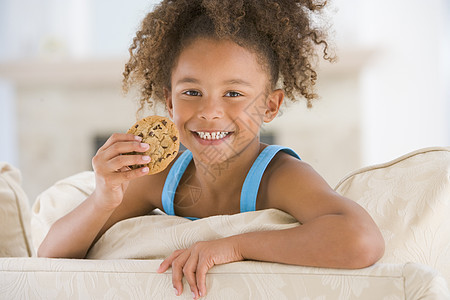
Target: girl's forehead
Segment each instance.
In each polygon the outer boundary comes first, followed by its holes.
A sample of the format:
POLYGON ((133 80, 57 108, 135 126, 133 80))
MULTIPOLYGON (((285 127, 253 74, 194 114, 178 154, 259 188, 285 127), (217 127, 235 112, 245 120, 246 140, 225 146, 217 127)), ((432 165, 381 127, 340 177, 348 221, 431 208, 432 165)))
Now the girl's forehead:
POLYGON ((258 73, 263 76, 267 76, 267 72, 254 52, 230 40, 225 40, 202 38, 198 38, 187 45, 182 49, 173 69, 173 72, 185 71, 218 70, 233 72, 238 72, 244 75, 254 76, 258 73))
POLYGON ((245 48, 230 40, 223 40, 202 38, 198 38, 189 44, 181 50, 180 57, 185 59, 191 56, 196 56, 197 58, 201 58, 205 57, 207 59, 216 56, 216 58, 220 58, 230 60, 237 60, 244 59, 249 62, 253 63, 253 60, 256 60, 256 55, 252 52, 245 48))

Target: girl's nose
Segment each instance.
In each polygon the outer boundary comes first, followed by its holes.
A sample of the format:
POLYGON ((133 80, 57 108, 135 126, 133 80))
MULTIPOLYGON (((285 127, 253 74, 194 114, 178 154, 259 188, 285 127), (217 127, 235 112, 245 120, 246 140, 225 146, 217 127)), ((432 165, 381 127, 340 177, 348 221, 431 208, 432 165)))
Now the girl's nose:
POLYGON ((198 114, 199 118, 206 120, 210 120, 219 119, 223 117, 223 108, 219 100, 221 99, 216 99, 213 97, 205 97, 202 99, 202 103, 199 108, 198 114))

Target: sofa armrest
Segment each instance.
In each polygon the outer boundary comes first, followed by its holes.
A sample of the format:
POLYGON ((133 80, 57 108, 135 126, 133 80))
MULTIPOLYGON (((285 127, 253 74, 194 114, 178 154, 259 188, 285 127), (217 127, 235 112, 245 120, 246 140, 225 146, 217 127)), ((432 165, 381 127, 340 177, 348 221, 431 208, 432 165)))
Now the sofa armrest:
POLYGON ((6 163, 0 162, 0 257, 9 257, 32 256, 32 250, 30 246, 30 209, 28 199, 21 186, 21 175, 18 169, 6 163))
MULTIPOLYGON (((357 270, 345 270, 305 267, 251 261, 246 261, 214 266, 207 274, 207 298, 220 299, 319 299, 449 299, 450 295, 446 282, 437 272, 426 266, 411 263, 401 264, 377 264, 368 268, 357 270)), ((156 273, 157 269, 162 260, 93 260, 30 258, 0 258, 0 294, 9 299, 17 298, 64 299, 191 299, 192 295, 185 279, 183 279, 184 290, 180 298, 174 295, 170 268, 165 274, 156 273)))

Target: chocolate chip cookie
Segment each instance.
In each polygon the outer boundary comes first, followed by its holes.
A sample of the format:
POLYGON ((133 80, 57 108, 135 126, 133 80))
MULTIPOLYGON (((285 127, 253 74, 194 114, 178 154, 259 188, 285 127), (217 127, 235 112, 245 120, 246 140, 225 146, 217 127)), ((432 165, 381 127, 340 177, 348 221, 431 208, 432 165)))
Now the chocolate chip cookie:
MULTIPOLYGON (((150 145, 150 149, 143 153, 139 153, 150 156, 151 159, 149 163, 145 165, 139 165, 129 166, 134 169, 145 166, 149 167, 149 174, 154 174, 164 170, 177 155, 179 148, 179 133, 174 123, 169 119, 165 117, 154 115, 156 116, 149 116, 140 120, 129 129, 127 133, 130 133, 142 137, 142 142, 150 145)), ((134 154, 139 154, 137 153, 131 153, 134 154)))

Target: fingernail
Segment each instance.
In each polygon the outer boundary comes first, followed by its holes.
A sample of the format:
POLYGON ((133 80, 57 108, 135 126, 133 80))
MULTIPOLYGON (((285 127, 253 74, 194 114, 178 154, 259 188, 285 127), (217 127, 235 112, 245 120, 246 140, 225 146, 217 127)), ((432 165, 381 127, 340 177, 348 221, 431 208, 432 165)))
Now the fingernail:
POLYGON ((141 143, 140 145, 141 147, 146 149, 149 148, 149 144, 145 143, 141 143))
POLYGON ((178 290, 175 288, 174 289, 175 295, 178 296, 179 296, 178 290))
POLYGON ((192 292, 193 298, 194 299, 196 299, 196 296, 194 292, 192 292))
POLYGON ((146 173, 150 172, 149 171, 149 168, 147 167, 145 167, 141 169, 141 172, 146 173))
POLYGON ((200 290, 199 293, 200 297, 203 297, 202 292, 200 290))
POLYGON ((140 141, 142 140, 142 137, 138 136, 134 136, 135 140, 140 141))
POLYGON ((150 159, 150 156, 144 155, 143 157, 142 155, 142 160, 147 161, 151 160, 150 159))

